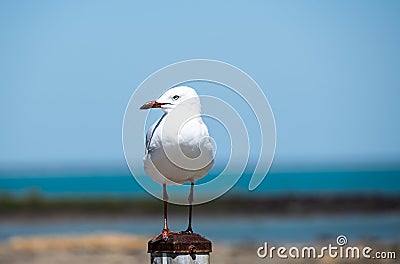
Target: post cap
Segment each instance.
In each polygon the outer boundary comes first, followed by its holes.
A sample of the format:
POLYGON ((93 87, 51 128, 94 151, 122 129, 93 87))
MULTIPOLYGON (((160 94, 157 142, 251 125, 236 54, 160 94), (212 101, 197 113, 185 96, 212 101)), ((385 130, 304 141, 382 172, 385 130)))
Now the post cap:
POLYGON ((153 242, 150 240, 148 243, 148 253, 166 253, 189 254, 204 253, 208 253, 212 251, 212 245, 211 241, 202 236, 194 233, 190 234, 180 233, 178 234, 170 234, 166 240, 162 239, 159 239, 153 242))

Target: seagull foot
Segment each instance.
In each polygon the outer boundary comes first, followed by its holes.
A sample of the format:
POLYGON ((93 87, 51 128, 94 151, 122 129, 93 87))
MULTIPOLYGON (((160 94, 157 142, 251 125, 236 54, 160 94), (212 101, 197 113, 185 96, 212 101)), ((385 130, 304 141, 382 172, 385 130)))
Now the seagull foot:
POLYGON ((170 230, 171 229, 163 229, 160 233, 153 237, 151 241, 154 242, 162 240, 166 241, 168 239, 169 235, 178 234, 179 234, 179 232, 175 232, 170 230))
POLYGON ((190 234, 188 235, 193 234, 193 231, 191 227, 189 227, 184 231, 179 232, 182 234, 190 234))

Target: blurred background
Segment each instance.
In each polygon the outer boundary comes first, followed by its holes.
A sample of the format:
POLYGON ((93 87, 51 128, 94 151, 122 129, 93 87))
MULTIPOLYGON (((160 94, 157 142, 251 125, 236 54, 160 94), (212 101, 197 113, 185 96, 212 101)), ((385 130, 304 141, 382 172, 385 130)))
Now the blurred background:
MULTIPOLYGON (((345 234, 351 244, 373 242, 379 247, 400 249, 400 108, 398 103, 400 82, 400 4, 396 1, 233 1, 228 3, 211 1, 194 2, 172 1, 155 3, 124 1, 1 1, 0 9, 0 263, 61 263, 91 258, 99 263, 147 263, 146 241, 162 229, 162 203, 141 189, 129 172, 123 156, 121 133, 124 111, 131 95, 143 80, 158 69, 178 61, 200 58, 215 59, 235 65, 249 74, 262 88, 268 99, 275 116, 277 135, 276 153, 270 172, 259 188, 252 192, 247 191, 250 175, 246 172, 232 190, 217 200, 194 208, 194 229, 212 240, 217 247, 212 256, 217 263, 224 263, 232 249, 229 245, 245 245, 249 247, 242 255, 257 261, 255 250, 265 241, 283 244, 294 243, 320 244, 324 241, 334 242, 338 234, 345 234), (64 249, 61 255, 45 249, 64 249)), ((192 84, 200 94, 211 94, 234 104, 248 114, 233 95, 222 89, 211 89, 207 83, 192 84)), ((170 216, 170 227, 175 230, 185 230, 187 208, 172 205, 170 216)), ((228 158, 226 148, 220 147, 212 174, 217 174, 228 158)), ((210 132, 223 147, 224 132, 210 120, 206 120, 210 126, 210 132)), ((256 160, 256 147, 245 172, 250 171, 256 160)), ((256 129, 256 123, 249 121, 249 131, 256 129)), ((162 114, 154 110, 150 117, 157 118, 162 114)), ((139 154, 144 152, 144 146, 137 146, 139 154)))

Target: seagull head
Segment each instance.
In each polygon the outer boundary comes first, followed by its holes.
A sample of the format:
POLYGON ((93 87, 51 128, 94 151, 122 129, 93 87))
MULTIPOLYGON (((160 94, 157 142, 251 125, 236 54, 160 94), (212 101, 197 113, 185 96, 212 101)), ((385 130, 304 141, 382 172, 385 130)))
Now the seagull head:
POLYGON ((200 100, 198 95, 194 89, 186 86, 178 86, 180 87, 175 87, 168 90, 162 95, 158 99, 150 101, 141 106, 140 109, 161 108, 165 113, 169 113, 172 109, 182 109, 182 111, 186 111, 191 112, 200 113, 201 109, 200 100))

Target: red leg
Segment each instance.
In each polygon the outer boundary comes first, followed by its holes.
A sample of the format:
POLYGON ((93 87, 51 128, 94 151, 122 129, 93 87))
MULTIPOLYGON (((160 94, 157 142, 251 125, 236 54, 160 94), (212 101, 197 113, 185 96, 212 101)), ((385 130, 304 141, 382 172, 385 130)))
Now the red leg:
POLYGON ((168 195, 166 189, 166 184, 163 184, 163 191, 164 209, 164 227, 162 231, 154 237, 153 236, 152 243, 161 237, 163 238, 161 239, 167 240, 169 235, 172 234, 178 234, 178 232, 174 232, 169 229, 168 226, 167 214, 168 206, 168 195))

